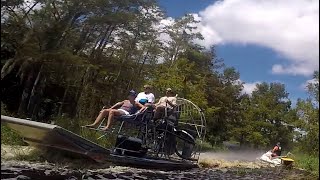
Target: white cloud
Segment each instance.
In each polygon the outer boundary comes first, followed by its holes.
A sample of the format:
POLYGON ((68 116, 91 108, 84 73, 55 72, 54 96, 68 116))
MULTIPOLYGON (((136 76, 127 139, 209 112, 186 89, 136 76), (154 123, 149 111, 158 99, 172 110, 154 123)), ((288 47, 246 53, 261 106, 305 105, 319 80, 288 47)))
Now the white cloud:
POLYGON ((208 47, 214 44, 236 43, 241 44, 254 44, 270 48, 289 59, 289 62, 280 62, 272 67, 272 72, 276 74, 282 74, 303 75, 307 76, 312 74, 314 70, 319 69, 319 0, 225 0, 223 1, 218 1, 208 7, 195 16, 202 22, 198 27, 205 39, 201 44, 208 47))
POLYGON ((249 83, 244 83, 243 86, 244 87, 242 91, 243 95, 245 93, 251 95, 252 94, 252 90, 253 92, 256 88, 256 85, 262 83, 259 81, 255 81, 257 82, 249 83))
POLYGON ((305 90, 307 90, 308 83, 309 85, 310 83, 313 84, 319 83, 320 82, 316 79, 310 79, 308 80, 302 84, 300 85, 300 89, 305 90))
POLYGON ((37 10, 41 9, 43 4, 38 2, 39 1, 33 0, 24 0, 24 4, 23 5, 25 9, 26 10, 28 11, 31 7, 33 10, 37 10))
POLYGON ((166 33, 166 30, 165 30, 167 26, 170 26, 174 24, 174 19, 171 17, 167 17, 169 18, 162 19, 159 24, 155 25, 154 26, 155 29, 159 32, 161 32, 158 38, 157 39, 161 41, 165 46, 168 46, 168 42, 172 40, 171 39, 168 33, 166 33))

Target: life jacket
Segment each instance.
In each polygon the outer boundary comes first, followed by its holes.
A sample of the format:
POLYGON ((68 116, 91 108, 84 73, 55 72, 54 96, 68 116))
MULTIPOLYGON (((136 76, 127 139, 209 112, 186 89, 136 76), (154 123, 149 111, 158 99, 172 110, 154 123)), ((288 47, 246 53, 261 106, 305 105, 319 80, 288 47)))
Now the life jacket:
POLYGON ((274 152, 277 156, 281 156, 281 147, 277 145, 276 144, 277 148, 274 152))

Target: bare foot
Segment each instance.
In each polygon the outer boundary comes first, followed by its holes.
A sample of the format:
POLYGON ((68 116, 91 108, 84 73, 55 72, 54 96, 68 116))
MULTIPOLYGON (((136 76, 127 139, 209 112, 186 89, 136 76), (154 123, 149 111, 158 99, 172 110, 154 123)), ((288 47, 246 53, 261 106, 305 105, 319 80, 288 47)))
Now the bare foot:
POLYGON ((101 129, 103 131, 108 131, 110 129, 106 127, 101 129))
POLYGON ((92 124, 88 125, 85 125, 85 127, 91 128, 95 128, 96 125, 92 124))

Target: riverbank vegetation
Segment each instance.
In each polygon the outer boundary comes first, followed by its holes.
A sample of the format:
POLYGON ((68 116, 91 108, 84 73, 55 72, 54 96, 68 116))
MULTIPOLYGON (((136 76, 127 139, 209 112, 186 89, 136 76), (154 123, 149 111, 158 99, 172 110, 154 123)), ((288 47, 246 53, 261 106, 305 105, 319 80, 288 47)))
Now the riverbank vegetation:
MULTIPOLYGON (((319 71, 314 72, 314 82, 308 84, 307 88, 310 96, 308 99, 298 99, 295 105, 289 97, 285 84, 277 82, 260 82, 251 94, 242 93, 244 82, 240 81, 241 74, 234 68, 225 64, 215 53, 215 47, 205 48, 194 43, 203 38, 194 25, 198 21, 191 15, 185 15, 166 24, 160 23, 167 20, 164 12, 157 7, 157 2, 152 0, 146 1, 142 0, 104 1, 97 0, 89 1, 68 0, 64 1, 40 1, 1 1, 2 18, 1 25, 1 82, 2 86, 1 113, 48 123, 54 122, 76 133, 81 133, 80 126, 94 119, 102 106, 110 106, 125 98, 130 88, 140 92, 144 83, 152 85, 157 98, 163 95, 166 88, 170 87, 181 97, 191 100, 201 108, 205 114, 207 122, 207 132, 206 141, 213 147, 219 147, 224 141, 235 140, 243 147, 270 149, 279 140, 285 150, 296 150, 309 157, 316 157, 309 161, 300 160, 301 164, 309 164, 313 168, 319 161, 319 71)), ((1 125, 1 143, 13 143, 22 144, 18 137, 7 128, 1 125)), ((95 135, 86 134, 91 138, 95 135)))

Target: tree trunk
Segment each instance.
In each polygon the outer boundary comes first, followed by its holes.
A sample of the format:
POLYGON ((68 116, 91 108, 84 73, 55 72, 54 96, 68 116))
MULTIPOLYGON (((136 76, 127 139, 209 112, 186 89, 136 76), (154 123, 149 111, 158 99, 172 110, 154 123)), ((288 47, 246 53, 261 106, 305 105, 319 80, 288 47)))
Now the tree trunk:
POLYGON ((58 42, 59 47, 63 47, 64 45, 64 43, 68 34, 68 33, 72 27, 73 27, 75 22, 82 14, 81 12, 77 12, 79 13, 75 13, 72 17, 70 21, 71 22, 69 22, 66 24, 64 29, 62 33, 61 34, 60 38, 58 42))
POLYGON ((29 100, 33 85, 34 78, 34 74, 32 70, 28 75, 26 80, 24 89, 22 93, 21 99, 18 111, 19 116, 20 115, 24 115, 26 114, 29 100))
POLYGON ((126 63, 128 59, 132 52, 133 48, 136 44, 136 41, 139 35, 136 34, 136 35, 133 40, 129 47, 129 49, 126 54, 123 60, 119 63, 120 65, 120 66, 119 70, 115 79, 115 81, 116 83, 121 75, 123 67, 125 63, 125 61, 126 63))
POLYGON ((93 48, 91 53, 90 58, 95 59, 98 53, 98 52, 101 48, 104 43, 105 39, 106 38, 109 31, 111 27, 111 25, 109 25, 106 30, 107 31, 105 31, 102 33, 101 34, 97 41, 96 42, 95 46, 93 48))
POLYGON ((92 92, 90 92, 90 86, 92 86, 93 82, 96 77, 97 73, 96 70, 91 68, 92 67, 87 67, 84 74, 83 73, 82 87, 81 91, 78 96, 76 112, 76 116, 80 118, 84 117, 88 117, 88 116, 90 109, 90 103, 86 102, 91 100, 92 92), (89 107, 88 105, 89 103, 89 107))
POLYGON ((112 33, 115 28, 115 26, 112 26, 110 30, 106 36, 104 38, 102 42, 100 42, 99 48, 95 51, 97 51, 96 54, 96 58, 99 60, 101 57, 103 50, 109 41, 109 39, 112 33))
POLYGON ((149 51, 148 51, 144 58, 142 63, 139 68, 138 75, 139 78, 141 74, 142 72, 144 64, 145 65, 147 58, 149 54, 149 51))
POLYGON ((43 65, 41 65, 41 66, 35 81, 34 81, 30 97, 27 107, 27 113, 28 117, 32 117, 32 119, 37 120, 37 115, 36 117, 37 109, 37 105, 41 103, 41 97, 42 93, 41 92, 42 90, 40 84, 41 84, 42 74, 43 65))
POLYGON ((59 108, 58 115, 59 116, 63 115, 62 114, 63 107, 65 103, 65 100, 67 96, 67 94, 69 90, 70 85, 68 84, 66 89, 65 90, 62 101, 61 100, 61 104, 59 108))
POLYGON ((78 42, 74 47, 73 51, 73 55, 74 53, 75 55, 79 53, 84 47, 88 41, 89 38, 92 34, 95 29, 96 25, 95 25, 89 30, 84 30, 84 33, 83 31, 78 42))

